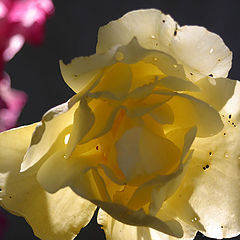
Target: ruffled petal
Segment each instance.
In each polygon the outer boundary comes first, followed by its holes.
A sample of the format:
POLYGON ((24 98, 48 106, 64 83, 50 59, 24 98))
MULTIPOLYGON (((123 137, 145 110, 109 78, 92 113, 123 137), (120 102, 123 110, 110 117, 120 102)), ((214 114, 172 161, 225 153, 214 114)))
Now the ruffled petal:
POLYGON ((136 37, 142 47, 149 49, 156 49, 169 54, 175 58, 177 62, 183 64, 184 68, 189 79, 196 81, 203 77, 211 74, 215 77, 226 77, 231 67, 232 55, 231 51, 226 46, 220 37, 216 34, 209 32, 205 28, 196 26, 187 26, 179 27, 177 23, 168 15, 164 15, 161 11, 154 9, 149 9, 147 10, 143 10, 133 11, 126 14, 120 19, 113 21, 99 29, 97 52, 101 54, 114 46, 121 45, 125 45, 129 43, 133 37, 136 37))
POLYGON ((230 238, 236 236, 240 233, 240 214, 239 210, 240 198, 239 187, 240 189, 240 170, 239 161, 240 157, 239 130, 239 108, 237 107, 240 100, 240 90, 238 82, 234 95, 228 102, 221 112, 224 125, 223 130, 213 137, 205 138, 196 138, 193 144, 194 154, 182 183, 176 193, 170 199, 166 201, 162 208, 168 212, 172 212, 183 221, 191 225, 208 237, 221 239, 224 238, 230 238), (199 226, 200 223, 203 227, 199 226))
POLYGON ((196 97, 196 98, 208 103, 208 104, 212 106, 217 110, 221 110, 222 108, 226 103, 232 96, 233 95, 236 84, 237 81, 226 78, 219 78, 205 77, 194 83, 199 87, 200 91, 198 92, 193 92, 195 93, 188 92, 189 95, 196 97))
POLYGON ((98 214, 98 218, 97 220, 99 224, 101 224, 104 231, 106 235, 106 239, 109 240, 125 240, 134 239, 155 240, 160 240, 158 239, 165 240, 190 240, 194 239, 196 232, 196 230, 185 224, 181 222, 181 224, 183 227, 184 233, 183 237, 179 238, 176 238, 172 236, 167 235, 159 231, 150 228, 135 226, 128 225, 118 221, 113 218, 101 209, 100 209, 98 214))
POLYGON ((168 125, 170 131, 174 126, 180 126, 185 128, 187 127, 191 127, 196 125, 198 130, 197 135, 199 137, 207 137, 215 134, 219 132, 223 128, 223 124, 219 114, 215 109, 205 102, 191 96, 184 94, 171 92, 155 91, 154 93, 162 95, 173 96, 167 103, 173 111, 174 115, 174 120, 173 125, 168 125))
POLYGON ((119 19, 111 22, 104 26, 99 29, 97 47, 96 51, 99 53, 103 53, 114 46, 119 45, 125 45, 129 43, 133 37, 137 38, 141 46, 145 48, 152 49, 158 49, 162 51, 167 49, 172 37, 176 27, 176 24, 172 18, 168 15, 161 13, 161 11, 154 9, 149 9, 147 10, 140 10, 129 12, 119 19))
POLYGON ((178 237, 182 237, 183 233, 180 225, 176 220, 171 220, 164 222, 157 218, 145 213, 143 209, 135 210, 130 209, 122 205, 112 202, 111 198, 109 194, 104 180, 99 173, 99 170, 95 167, 90 167, 87 171, 82 171, 83 164, 79 160, 75 161, 70 159, 66 159, 62 156, 57 156, 53 159, 49 159, 43 164, 38 172, 37 178, 42 187, 49 192, 53 193, 66 186, 71 187, 78 195, 87 199, 98 206, 102 208, 112 216, 120 221, 131 225, 151 227, 170 235, 178 237))
POLYGON ((173 171, 179 163, 181 154, 180 150, 176 147, 174 143, 165 138, 159 136, 146 129, 134 127, 126 131, 116 144, 117 152, 117 160, 120 168, 124 174, 127 180, 130 181, 136 178, 141 178, 142 176, 149 175, 156 172, 160 172, 164 175, 168 173, 173 171))
MULTIPOLYGON (((176 77, 186 79, 185 73, 182 65, 178 64, 176 60, 168 54, 156 49, 154 50, 147 49, 141 46, 138 39, 133 36, 126 45, 119 46, 119 45, 114 46, 106 52, 101 54, 97 53, 88 57, 81 57, 73 59, 72 62, 66 65, 62 61, 60 64, 62 74, 65 81, 74 91, 82 96, 90 92, 90 95, 96 95, 98 97, 105 93, 109 99, 109 94, 113 98, 120 98, 116 94, 119 90, 113 85, 109 86, 100 82, 102 81, 111 82, 111 78, 104 79, 105 74, 110 74, 109 68, 116 70, 115 64, 117 65, 125 68, 124 75, 127 79, 121 82, 118 75, 114 77, 118 79, 117 81, 120 88, 125 92, 126 92, 131 84, 134 85, 131 81, 131 75, 126 66, 124 67, 124 63, 129 64, 134 64, 141 61, 151 65, 156 68, 152 74, 158 73, 176 77), (98 87, 103 91, 98 91, 94 93, 94 92, 98 87), (115 89, 115 94, 114 94, 109 91, 115 89)), ((134 67, 132 71, 134 75, 134 67)))
POLYGON ((30 146, 27 152, 21 165, 21 172, 25 171, 33 166, 47 153, 54 143, 61 132, 70 127, 73 123, 73 116, 76 109, 78 105, 76 104, 72 106, 69 102, 67 102, 51 109, 44 115, 41 122, 37 126, 33 134, 30 146))
POLYGON ((75 148, 76 146, 89 131, 93 125, 95 120, 94 114, 93 113, 89 107, 85 99, 83 97, 80 102, 78 107, 74 113, 74 117, 72 130, 70 135, 69 142, 68 142, 65 156, 66 156, 67 159, 71 154, 75 148))
POLYGON ((205 76, 211 75, 216 78, 221 77, 225 77, 227 76, 232 64, 232 53, 217 34, 209 32, 208 30, 202 27, 196 26, 184 26, 180 28, 177 28, 175 36, 172 39, 170 46, 170 50, 175 58, 183 65, 187 75, 191 80, 195 81, 205 76))
POLYGON ((37 182, 35 175, 26 175, 19 173, 21 163, 28 146, 30 143, 32 134, 37 124, 15 129, 0 134, 0 146, 3 150, 0 153, 0 176, 1 190, 0 197, 1 205, 9 211, 24 217, 31 226, 36 236, 42 239, 51 240, 59 239, 60 240, 71 240, 77 235, 81 228, 88 224, 96 208, 96 206, 88 201, 83 199, 72 191, 70 188, 66 188, 62 189, 56 193, 52 194, 47 193, 37 182))

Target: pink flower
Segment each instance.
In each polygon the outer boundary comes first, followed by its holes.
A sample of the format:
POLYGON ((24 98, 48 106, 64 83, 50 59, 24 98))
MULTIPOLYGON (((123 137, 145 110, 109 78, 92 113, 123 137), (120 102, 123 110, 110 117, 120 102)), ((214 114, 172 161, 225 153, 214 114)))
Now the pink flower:
POLYGON ((51 0, 0 0, 0 132, 13 127, 14 127, 17 119, 26 101, 27 97, 25 93, 10 88, 10 78, 4 71, 4 64, 8 61, 21 49, 25 41, 32 44, 40 44, 44 38, 44 29, 45 23, 48 17, 54 13, 54 6, 51 0))
POLYGON ((16 120, 17 120, 22 109, 25 104, 27 99, 27 95, 23 92, 18 90, 12 89, 11 88, 9 75, 5 74, 3 79, 0 82, 0 132, 11 128, 15 126, 16 120))
POLYGON ((24 43, 26 41, 32 44, 39 44, 43 41, 44 35, 44 28, 46 20, 49 16, 53 14, 54 10, 53 4, 51 0, 0 0, 0 74, 0 78, 3 78, 3 73, 4 63, 12 58, 20 49, 24 43))

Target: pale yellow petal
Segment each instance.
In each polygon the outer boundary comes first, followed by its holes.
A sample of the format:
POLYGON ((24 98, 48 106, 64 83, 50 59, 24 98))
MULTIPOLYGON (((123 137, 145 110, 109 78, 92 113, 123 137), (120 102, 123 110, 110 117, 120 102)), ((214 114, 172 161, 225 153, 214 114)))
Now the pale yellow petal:
POLYGON ((154 49, 165 50, 170 42, 176 27, 176 24, 172 18, 168 15, 163 14, 161 11, 154 9, 149 9, 147 10, 140 10, 129 12, 119 19, 111 22, 104 26, 99 29, 98 37, 97 50, 98 53, 106 52, 109 49, 116 45, 125 45, 129 43, 133 37, 137 38, 141 46, 145 48, 154 49))
POLYGON ((165 103, 154 109, 149 113, 154 120, 161 124, 169 124, 173 123, 174 119, 174 114, 170 106, 166 103, 165 103))
POLYGON ((195 84, 191 82, 184 79, 183 79, 176 77, 171 76, 167 76, 159 80, 159 84, 164 86, 170 89, 177 91, 191 91, 195 92, 200 90, 198 86, 195 84))
POLYGON ((96 169, 84 162, 83 163, 84 159, 78 158, 71 158, 65 159, 63 153, 59 151, 59 152, 54 155, 46 161, 44 163, 40 168, 37 174, 37 179, 41 186, 47 191, 51 193, 55 193, 60 189, 69 186, 80 196, 85 198, 89 200, 93 200, 97 199, 103 201, 109 201, 110 197, 108 195, 105 184, 101 178, 101 177, 96 169))
POLYGON ((219 78, 205 77, 194 83, 199 87, 200 91, 199 92, 189 93, 188 94, 206 102, 212 106, 217 110, 221 110, 222 108, 226 103, 232 96, 233 95, 236 84, 237 81, 226 78, 219 78))
POLYGON ((222 129, 223 125, 222 121, 219 114, 215 109, 205 102, 191 96, 185 94, 173 93, 169 93, 158 91, 154 92, 161 95, 169 95, 173 96, 167 103, 172 109, 174 113, 174 120, 173 125, 169 125, 169 129, 174 128, 174 125, 184 127, 184 128, 189 127, 196 125, 198 130, 197 136, 201 137, 205 137, 213 135, 217 133, 222 129))
POLYGON ((231 67, 232 57, 232 53, 224 43, 222 39, 216 34, 210 32, 206 29, 202 27, 196 26, 184 26, 177 29, 175 36, 172 39, 170 46, 170 50, 172 54, 179 62, 183 64, 185 70, 189 78, 194 81, 198 80, 205 76, 211 75, 216 78, 221 77, 226 77, 231 67))
POLYGON ((146 182, 137 189, 129 201, 128 206, 135 207, 139 206, 139 202, 144 203, 150 202, 149 211, 154 217, 160 209, 164 201, 170 197, 177 189, 181 183, 182 179, 186 172, 187 166, 192 157, 193 150, 189 150, 194 139, 196 135, 196 128, 192 128, 182 132, 182 136, 178 136, 183 139, 180 140, 181 144, 178 143, 179 147, 181 147, 182 152, 181 161, 175 171, 168 175, 163 176, 159 175, 146 182))
POLYGON ((116 144, 117 154, 117 160, 120 168, 124 174, 127 180, 130 181, 135 178, 151 174, 156 172, 160 172, 164 175, 174 170, 179 162, 180 160, 180 150, 170 141, 152 133, 149 130, 141 128, 132 128, 127 130, 116 144))
POLYGON ((116 63, 105 71, 104 70, 104 75, 98 84, 94 89, 92 92, 94 93, 99 92, 107 92, 117 99, 123 99, 127 94, 130 88, 132 80, 132 73, 129 65, 128 64, 120 63, 116 63))
POLYGON ((83 98, 82 98, 77 109, 75 110, 73 124, 70 136, 65 155, 68 158, 71 154, 72 153, 76 146, 84 137, 89 131, 93 125, 95 120, 94 114, 89 107, 85 99, 83 98))
POLYGON ((128 225, 118 221, 113 218, 101 209, 100 209, 98 214, 98 218, 97 220, 99 224, 101 224, 104 231, 106 235, 106 239, 109 240, 128 240, 130 239, 149 240, 190 240, 194 239, 196 232, 196 230, 195 230, 189 226, 181 222, 181 224, 183 227, 184 232, 184 236, 181 238, 177 238, 173 237, 151 228, 135 226, 128 225))
POLYGON ((84 137, 80 143, 84 143, 90 141, 103 135, 109 131, 112 127, 115 117, 117 114, 120 108, 116 103, 106 101, 99 99, 95 100, 93 100, 89 105, 94 113, 95 121, 90 131, 84 137))
MULTIPOLYGON (((225 111, 220 112, 225 116, 222 118, 225 126, 221 132, 213 137, 203 138, 196 138, 193 144, 194 154, 182 184, 175 194, 165 203, 166 211, 172 211, 181 219, 189 224, 194 226, 205 235, 212 238, 230 238, 236 236, 240 233, 240 213, 239 209, 240 199, 240 194, 239 190, 240 186, 240 167, 239 163, 240 155, 240 146, 239 139, 240 133, 238 125, 240 124, 235 117, 239 116, 225 111), (204 228, 200 227, 200 223, 204 228)), ((234 104, 238 104, 239 100, 239 94, 238 99, 234 104)))
POLYGON ((238 81, 236 81, 236 86, 234 90, 234 94, 233 95, 226 104, 223 109, 223 112, 226 112, 233 115, 236 120, 240 121, 240 110, 239 106, 240 98, 240 82, 238 81))
MULTIPOLYGON (((133 211, 125 207, 118 204, 112 203, 107 203, 96 201, 95 202, 96 204, 115 219, 121 223, 131 225, 135 227, 138 226, 149 227, 161 232, 175 237, 180 238, 183 236, 183 231, 181 226, 177 221, 172 219, 172 220, 163 221, 160 219, 146 214, 143 209, 141 209, 137 211, 133 211)), ((101 219, 97 221, 101 222, 101 219)))
POLYGON ((56 192, 60 187, 68 186, 72 188, 74 192, 83 197, 89 200, 102 208, 118 220, 128 224, 134 225, 151 227, 153 228, 174 236, 181 237, 183 233, 180 225, 176 221, 172 220, 164 222, 156 218, 146 214, 142 209, 137 211, 133 211, 122 205, 117 204, 112 202, 107 190, 106 186, 104 181, 99 174, 96 168, 89 169, 87 172, 79 174, 81 169, 81 162, 77 161, 73 162, 69 162, 70 158, 66 160, 67 159, 57 157, 54 161, 59 161, 58 167, 54 167, 55 163, 51 164, 47 161, 43 164, 38 173, 38 180, 42 186, 46 189, 51 192, 56 192), (64 176, 65 172, 68 172, 67 176, 64 181, 60 180, 60 176, 64 176))
POLYGON ((21 163, 25 153, 30 143, 32 134, 35 128, 36 124, 11 130, 0 134, 0 147, 3 149, 0 153, 0 181, 2 192, 1 190, 0 197, 1 205, 9 211, 24 217, 33 229, 35 235, 44 240, 71 240, 77 235, 81 228, 88 224, 96 208, 95 205, 83 199, 77 195, 69 188, 62 189, 54 194, 50 194, 44 191, 42 187, 38 184, 34 175, 26 175, 19 173, 21 163))
POLYGON ((88 90, 92 88, 97 81, 99 81, 102 76, 103 72, 103 68, 106 66, 112 65, 113 64, 115 60, 113 57, 114 53, 115 53, 115 49, 111 50, 113 51, 108 51, 106 54, 102 55, 96 55, 96 54, 89 57, 82 57, 76 58, 71 61, 71 63, 65 65, 61 60, 60 62, 60 66, 61 72, 65 82, 67 83, 70 88, 77 93, 82 93, 82 97, 88 90))
POLYGON ((77 103, 70 109, 68 102, 51 109, 44 115, 41 122, 37 126, 35 131, 34 131, 30 146, 27 152, 21 165, 21 171, 25 171, 35 165, 49 150, 54 143, 61 132, 65 129, 73 124, 73 116, 75 111, 77 107, 77 103))

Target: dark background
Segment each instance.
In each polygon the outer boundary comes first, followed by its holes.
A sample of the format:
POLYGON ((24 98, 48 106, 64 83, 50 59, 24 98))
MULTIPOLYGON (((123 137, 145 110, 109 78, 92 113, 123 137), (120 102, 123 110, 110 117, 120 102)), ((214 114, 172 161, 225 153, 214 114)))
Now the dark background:
MULTIPOLYGON (((203 26, 221 36, 226 44, 233 52, 233 66, 229 76, 233 79, 240 79, 240 5, 239 1, 233 0, 140 0, 101 0, 97 1, 91 0, 54 0, 56 10, 54 16, 47 22, 45 42, 39 47, 34 47, 26 44, 21 51, 7 64, 6 70, 9 74, 11 78, 13 87, 25 91, 28 95, 29 99, 18 121, 18 126, 32 123, 40 120, 42 115, 50 108, 64 102, 70 98, 73 94, 71 90, 64 82, 60 74, 58 61, 62 59, 67 63, 72 57, 94 54, 97 37, 98 28, 112 20, 120 17, 128 11, 144 8, 157 8, 170 15, 181 25, 198 25, 203 26)), ((3 239, 8 240, 22 239, 27 240, 39 239, 33 236, 31 229, 23 218, 14 216, 6 213, 9 223, 8 229, 3 239)), ((104 234, 98 227, 94 218, 90 225, 81 231, 79 235, 76 239, 94 239, 104 240, 104 234)), ((200 234, 198 234, 196 239, 208 239, 200 234)))

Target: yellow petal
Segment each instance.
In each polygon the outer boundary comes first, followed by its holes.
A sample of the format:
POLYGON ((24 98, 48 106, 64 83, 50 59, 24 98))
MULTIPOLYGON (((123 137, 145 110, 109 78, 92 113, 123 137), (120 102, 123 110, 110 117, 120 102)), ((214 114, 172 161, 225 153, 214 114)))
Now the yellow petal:
POLYGON ((84 199, 93 200, 97 199, 103 201, 109 201, 110 198, 106 189, 105 183, 103 181, 97 170, 90 165, 82 159, 82 162, 80 157, 76 158, 71 158, 65 159, 63 153, 59 151, 46 161, 44 163, 40 168, 37 174, 37 179, 40 184, 47 192, 54 193, 60 189, 69 186, 80 196, 86 198, 84 199))
POLYGON ((120 139, 116 144, 117 152, 117 158, 119 166, 128 181, 134 180, 136 178, 141 176, 150 175, 153 173, 158 172, 162 173, 163 175, 167 174, 176 168, 176 164, 178 164, 180 160, 180 151, 173 143, 166 139, 162 137, 158 136, 146 129, 138 128, 136 127, 126 131, 120 139))
POLYGON ((108 92, 112 95, 118 99, 120 99, 124 98, 127 94, 130 88, 132 80, 132 73, 130 68, 128 64, 121 63, 117 63, 115 64, 104 71, 104 74, 98 85, 94 88, 93 93, 100 92, 108 92))
POLYGON ((184 127, 184 128, 189 127, 196 125, 198 130, 197 136, 201 137, 205 137, 213 135, 219 132, 223 128, 223 124, 218 112, 212 107, 206 103, 189 95, 176 93, 168 93, 159 91, 154 92, 161 95, 169 95, 174 96, 166 103, 171 107, 174 114, 174 120, 173 125, 168 125, 171 129, 174 125, 184 127))
POLYGON ((84 143, 90 141, 103 135, 109 131, 111 129, 116 116, 120 108, 116 103, 106 101, 99 99, 98 98, 95 102, 94 100, 89 104, 92 109, 94 113, 95 120, 94 124, 91 129, 88 133, 82 140, 80 143, 84 143))
POLYGON ((170 106, 166 103, 165 103, 154 109, 149 113, 153 119, 157 121, 158 123, 163 124, 169 124, 173 123, 174 119, 174 114, 170 106))
MULTIPOLYGON (((205 235, 212 238, 230 238, 236 236, 240 233, 239 209, 240 197, 239 189, 240 168, 239 166, 240 152, 239 136, 240 134, 238 125, 240 124, 239 120, 237 119, 238 115, 231 112, 227 112, 225 109, 220 113, 225 117, 222 117, 225 126, 222 131, 213 137, 203 138, 196 138, 193 144, 194 154, 182 184, 174 195, 170 199, 166 201, 166 211, 173 211, 181 219, 189 224, 194 226, 205 235), (199 224, 203 225, 204 229, 199 228, 199 224)), ((232 105, 235 100, 235 104, 239 104, 239 91, 237 91, 231 101, 232 105)))
MULTIPOLYGON (((122 223, 125 227, 125 224, 131 225, 134 227, 149 227, 161 232, 175 237, 180 238, 183 236, 183 231, 181 225, 175 220, 170 220, 162 221, 161 219, 145 214, 144 210, 142 209, 141 209, 137 211, 133 211, 123 206, 117 204, 111 203, 105 203, 97 201, 95 203, 99 206, 107 213, 112 217, 112 219, 122 223)), ((104 220, 101 220, 101 211, 99 214, 98 221, 99 223, 102 222, 104 226, 104 220)))
POLYGON ((146 48, 153 49, 165 50, 170 42, 172 37, 175 30, 176 24, 172 18, 168 15, 161 13, 161 11, 154 9, 149 9, 147 10, 143 10, 133 11, 126 14, 121 18, 115 21, 113 21, 104 26, 99 29, 98 38, 97 48, 97 52, 100 53, 104 52, 116 45, 125 45, 129 43, 133 37, 137 37, 139 44, 146 48))
POLYGON ((33 229, 35 235, 42 239, 51 240, 71 240, 77 235, 81 228, 88 224, 96 208, 96 206, 78 196, 70 188, 65 188, 54 194, 50 194, 44 191, 37 181, 35 175, 25 175, 19 173, 20 166, 27 148, 30 143, 32 134, 35 128, 36 124, 11 130, 0 134, 0 146, 3 150, 0 153, 0 181, 2 190, 0 194, 1 205, 9 211, 24 217, 33 229))
POLYGON ((231 67, 232 54, 219 36, 208 31, 204 28, 196 26, 187 26, 179 27, 177 23, 168 15, 165 15, 158 10, 152 9, 145 10, 140 10, 129 12, 120 19, 113 21, 99 29, 97 49, 97 53, 103 53, 117 45, 125 45, 129 43, 133 37, 136 37, 142 47, 149 49, 156 49, 172 55, 177 61, 183 65, 188 77, 192 80, 195 81, 207 75, 213 74, 214 77, 226 77, 231 67))
POLYGON ((226 112, 230 114, 234 115, 235 119, 238 119, 236 120, 240 121, 240 110, 239 106, 240 92, 240 83, 238 80, 236 83, 236 87, 235 87, 233 96, 231 97, 224 107, 222 111, 226 113, 226 112))
POLYGON ((185 70, 189 78, 195 81, 200 79, 205 76, 212 74, 214 78, 222 77, 226 77, 231 67, 232 55, 231 51, 226 46, 221 38, 216 34, 209 32, 205 28, 197 26, 184 26, 176 30, 176 35, 172 39, 170 49, 173 55, 179 62, 183 64, 185 70))
POLYGON ((49 150, 54 143, 61 132, 68 127, 72 125, 73 121, 73 115, 77 107, 77 103, 70 109, 68 102, 51 109, 44 115, 41 122, 37 126, 35 131, 34 131, 30 146, 27 152, 21 165, 21 172, 25 171, 35 165, 49 150))
POLYGON ((194 83, 201 89, 201 91, 193 93, 188 93, 188 94, 206 102, 212 106, 217 110, 221 110, 222 108, 226 103, 232 96, 233 95, 236 84, 237 81, 226 78, 216 78, 206 77, 194 83))
POLYGON ((170 236, 154 229, 150 228, 135 226, 128 225, 118 221, 113 218, 101 209, 100 209, 98 214, 98 218, 97 220, 99 224, 103 226, 104 227, 102 227, 106 235, 106 239, 109 240, 125 240, 134 239, 155 240, 160 240, 158 239, 165 240, 190 240, 194 239, 196 232, 196 230, 185 224, 181 222, 182 227, 183 225, 184 236, 181 238, 176 238, 172 236, 170 236))
POLYGON ((89 131, 94 123, 95 119, 93 112, 92 112, 84 98, 82 98, 78 107, 75 111, 74 114, 73 126, 71 132, 69 140, 67 147, 65 156, 68 158, 71 154, 75 148, 76 146, 89 131))
POLYGON ((162 78, 159 82, 159 84, 176 91, 199 91, 199 89, 197 85, 189 81, 176 77, 170 76, 169 76, 162 78))

